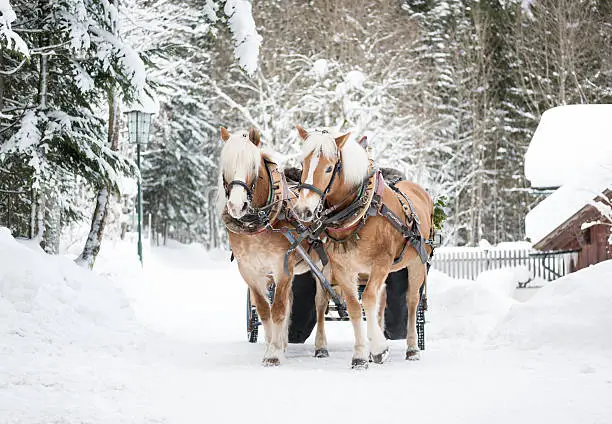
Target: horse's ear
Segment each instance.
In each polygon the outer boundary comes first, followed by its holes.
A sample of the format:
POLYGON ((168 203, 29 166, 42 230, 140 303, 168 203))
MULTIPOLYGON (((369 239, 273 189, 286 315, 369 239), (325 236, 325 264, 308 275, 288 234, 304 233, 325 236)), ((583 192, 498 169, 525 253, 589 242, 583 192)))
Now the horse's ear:
POLYGON ((259 146, 261 141, 259 132, 254 128, 250 128, 249 133, 249 138, 252 143, 256 146, 259 146))
POLYGON ((338 148, 338 149, 342 149, 346 143, 348 141, 351 134, 350 132, 336 138, 335 141, 338 148))
POLYGON ((296 130, 297 128, 300 138, 303 138, 301 139, 306 140, 308 137, 308 132, 302 127, 298 125, 296 125, 296 130))
POLYGON ((224 127, 221 127, 220 130, 221 139, 225 142, 226 141, 230 138, 230 134, 228 130, 224 127))

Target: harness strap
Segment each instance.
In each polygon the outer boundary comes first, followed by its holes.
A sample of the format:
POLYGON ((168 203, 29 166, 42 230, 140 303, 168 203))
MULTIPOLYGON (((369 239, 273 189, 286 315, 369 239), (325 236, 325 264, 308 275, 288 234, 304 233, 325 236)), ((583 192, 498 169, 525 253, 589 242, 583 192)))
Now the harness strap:
POLYGON ((401 261, 409 243, 413 246, 419 255, 423 264, 427 263, 429 256, 424 246, 424 241, 417 220, 414 220, 414 213, 412 213, 412 228, 408 227, 408 225, 404 224, 400 217, 398 216, 383 203, 380 208, 379 212, 381 216, 385 217, 392 225, 397 230, 406 238, 406 243, 399 257, 394 262, 395 264, 401 261))

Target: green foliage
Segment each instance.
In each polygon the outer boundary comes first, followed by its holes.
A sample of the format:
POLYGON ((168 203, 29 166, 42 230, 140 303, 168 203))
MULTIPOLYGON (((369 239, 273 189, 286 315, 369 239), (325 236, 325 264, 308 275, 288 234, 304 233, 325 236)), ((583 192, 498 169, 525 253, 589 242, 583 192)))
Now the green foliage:
POLYGON ((435 230, 440 231, 443 229, 444 222, 448 217, 446 210, 447 208, 447 198, 444 196, 440 196, 442 197, 437 198, 434 204, 433 217, 433 223, 435 230))

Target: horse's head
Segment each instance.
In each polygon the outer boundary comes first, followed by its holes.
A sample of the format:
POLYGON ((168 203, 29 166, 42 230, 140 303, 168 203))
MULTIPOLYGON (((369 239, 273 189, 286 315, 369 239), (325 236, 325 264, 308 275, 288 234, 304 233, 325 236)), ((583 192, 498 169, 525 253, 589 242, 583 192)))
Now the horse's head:
POLYGON ((220 178, 228 212, 234 219, 240 219, 247 213, 250 206, 257 181, 259 168, 261 162, 260 137, 258 131, 252 128, 248 131, 242 131, 232 134, 225 128, 221 126, 221 138, 224 143, 221 153, 220 178))
POLYGON ((297 126, 300 137, 305 141, 302 151, 302 172, 301 183, 299 187, 299 196, 294 206, 294 210, 298 219, 304 222, 310 222, 322 211, 327 195, 331 196, 345 185, 351 187, 361 183, 368 171, 369 163, 367 154, 361 146, 354 142, 348 142, 350 133, 342 134, 335 134, 334 130, 324 129, 308 132, 301 127, 297 126))

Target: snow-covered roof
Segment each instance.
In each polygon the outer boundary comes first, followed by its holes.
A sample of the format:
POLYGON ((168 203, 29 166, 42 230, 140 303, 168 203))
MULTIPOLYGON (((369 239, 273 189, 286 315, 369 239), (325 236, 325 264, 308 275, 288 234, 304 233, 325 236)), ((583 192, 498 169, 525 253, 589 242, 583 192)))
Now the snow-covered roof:
POLYGON ((525 156, 525 175, 533 187, 559 187, 576 178, 577 175, 587 171, 603 156, 612 155, 612 105, 606 104, 598 105, 572 105, 556 107, 546 111, 542 116, 525 156))
POLYGON ((525 172, 527 177, 535 187, 561 186, 557 190, 528 213, 525 219, 526 234, 534 244, 540 241, 607 189, 612 189, 612 105, 574 105, 554 108, 544 113, 525 157, 525 172))

